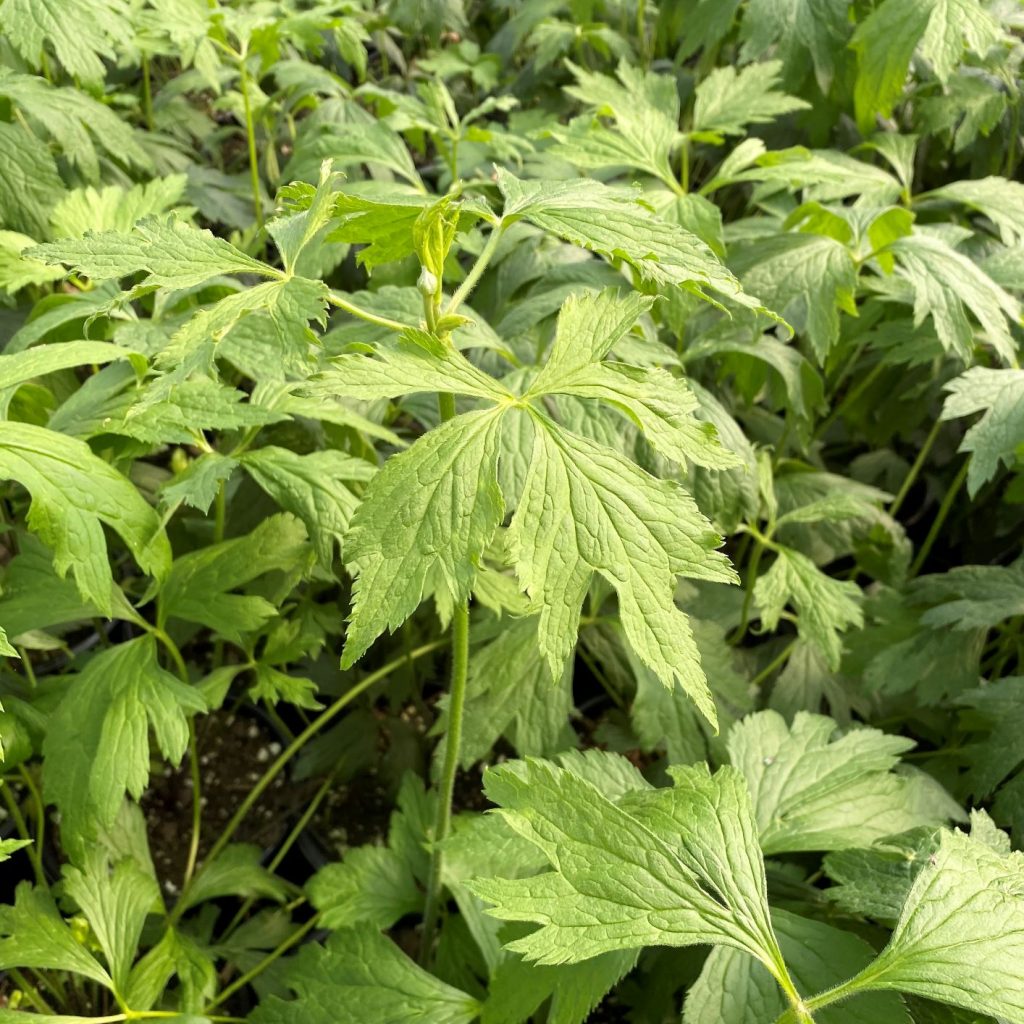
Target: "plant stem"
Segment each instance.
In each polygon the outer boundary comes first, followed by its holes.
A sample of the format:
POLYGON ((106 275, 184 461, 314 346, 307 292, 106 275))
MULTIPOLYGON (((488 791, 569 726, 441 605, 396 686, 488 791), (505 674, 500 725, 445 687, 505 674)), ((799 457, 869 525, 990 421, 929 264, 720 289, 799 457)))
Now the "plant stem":
POLYGON ((148 55, 143 54, 142 59, 142 64, 143 86, 142 91, 143 111, 145 123, 148 131, 152 132, 154 128, 153 117, 150 64, 148 55))
POLYGON ((688 193, 690 188, 690 149, 688 136, 684 136, 681 143, 681 162, 680 187, 683 194, 688 193))
POLYGON ((886 367, 884 363, 879 362, 851 389, 828 417, 815 429, 814 434, 815 439, 822 438, 830 427, 847 411, 877 379, 886 367))
POLYGON ((264 224, 262 195, 256 146, 255 131, 250 92, 250 78, 246 62, 246 55, 242 54, 239 59, 240 87, 243 100, 251 185, 257 226, 262 233, 264 224))
POLYGON ((970 464, 969 460, 965 460, 953 482, 948 488, 930 529, 909 570, 909 577, 913 578, 920 572, 942 528, 956 498, 967 477, 970 464))
POLYGON ((788 659, 793 650, 796 645, 796 639, 789 642, 775 658, 751 680, 750 686, 752 689, 759 686, 778 668, 788 659))
POLYGON ((356 305, 342 298, 334 292, 329 292, 327 299, 330 304, 364 321, 399 332, 408 329, 409 325, 375 314, 356 305))
MULTIPOLYGON (((334 774, 325 780, 287 836, 272 859, 267 866, 267 872, 274 874, 291 848, 308 825, 334 783, 334 774)), ((256 901, 254 897, 249 897, 242 905, 223 933, 219 941, 223 944, 240 924, 256 901)))
POLYGON ((44 843, 46 823, 45 807, 41 792, 31 774, 24 765, 20 765, 18 770, 23 783, 29 791, 37 824, 36 845, 38 863, 42 864, 42 855, 44 843))
POLYGON ((202 782, 194 718, 189 718, 189 741, 188 750, 192 788, 192 831, 182 886, 183 892, 190 884, 196 869, 201 838, 202 816, 202 801, 201 792, 202 782))
POLYGON ((216 1008, 236 992, 243 988, 289 950, 299 943, 318 923, 319 915, 315 915, 305 923, 251 969, 222 990, 212 1002, 204 1009, 204 1016, 209 1016, 208 1011, 216 1008))
POLYGON ((497 248, 504 230, 504 222, 500 220, 494 224, 488 240, 466 278, 453 295, 444 311, 446 316, 455 313, 466 300, 478 282, 484 271, 489 264, 497 248))
POLYGON ((221 480, 215 497, 214 508, 215 517, 214 520, 214 543, 218 544, 224 541, 226 521, 226 482, 221 480))
MULTIPOLYGON (((459 762, 468 670, 469 648, 469 613, 467 601, 463 601, 454 609, 451 627, 451 674, 445 747, 433 833, 431 837, 431 852, 421 938, 420 955, 421 965, 429 962, 439 914, 443 860, 442 845, 450 829, 455 779, 459 762)), ((453 419, 456 412, 454 396, 448 393, 438 393, 438 406, 442 422, 453 419)))
POLYGON ((757 536, 750 561, 747 575, 746 586, 740 621, 732 640, 733 645, 738 645, 746 633, 752 607, 754 589, 758 576, 760 564, 765 548, 763 541, 757 536))
POLYGON ((890 516, 895 517, 899 509, 917 478, 940 431, 942 424, 942 420, 936 420, 928 436, 920 450, 908 474, 892 502, 888 511, 890 516))
MULTIPOLYGON (((225 849, 241 824, 261 796, 285 767, 313 736, 317 734, 361 694, 408 663, 409 659, 416 659, 444 646, 445 641, 440 639, 423 645, 389 662, 354 685, 318 716, 282 751, 238 807, 206 858, 206 864, 213 862, 225 849)), ((183 893, 168 920, 173 924, 181 917, 185 903, 183 893)))
POLYGON ((452 661, 445 749, 435 821, 431 841, 431 855, 420 948, 420 961, 424 964, 429 961, 439 914, 443 860, 442 845, 448 834, 451 822, 454 787, 459 760, 468 670, 469 624, 468 604, 464 602, 453 612, 451 629, 452 641, 452 661))
POLYGON ((29 830, 23 814, 17 800, 11 792, 9 784, 5 782, 0 785, 3 799, 14 822, 20 838, 29 841, 32 845, 25 847, 25 851, 29 858, 38 884, 44 887, 48 885, 39 851, 33 840, 33 836, 29 830))

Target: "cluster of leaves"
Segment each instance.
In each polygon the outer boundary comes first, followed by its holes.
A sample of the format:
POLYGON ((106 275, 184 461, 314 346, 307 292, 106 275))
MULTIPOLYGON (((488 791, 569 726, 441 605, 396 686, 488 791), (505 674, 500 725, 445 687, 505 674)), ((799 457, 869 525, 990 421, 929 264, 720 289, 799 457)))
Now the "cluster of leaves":
POLYGON ((958 1024, 1024 1020, 1024 437, 1021 8, 1012 0, 538 0, 525 4, 452 0, 1 0, 0 18, 0 788, 0 890, 0 1022, 181 1021, 581 1024, 588 1019, 653 1024, 958 1024), (206 744, 238 716, 275 736, 225 790, 206 744), (255 810, 286 779, 302 804, 264 845, 244 841, 255 810), (337 848, 302 859, 330 806, 337 848), (177 778, 185 795, 165 822, 156 793, 177 778), (167 872, 166 847, 182 847, 181 873, 167 872))

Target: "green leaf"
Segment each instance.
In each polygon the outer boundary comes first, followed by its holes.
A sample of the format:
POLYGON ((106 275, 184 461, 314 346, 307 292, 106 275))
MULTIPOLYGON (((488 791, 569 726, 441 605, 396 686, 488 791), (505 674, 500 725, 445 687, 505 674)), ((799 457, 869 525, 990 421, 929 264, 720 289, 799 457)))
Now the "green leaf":
POLYGON ((25 255, 48 264, 62 263, 93 280, 117 279, 144 272, 143 286, 185 288, 197 286, 219 275, 238 273, 281 278, 279 271, 247 255, 225 240, 174 217, 163 218, 154 216, 142 220, 129 232, 114 231, 90 232, 80 239, 65 239, 28 250, 25 255))
POLYGON ((116 56, 113 44, 132 37, 129 6, 122 0, 6 0, 4 7, 4 31, 11 44, 32 68, 40 68, 47 48, 53 52, 68 74, 88 84, 97 85, 103 81, 105 74, 103 59, 115 60, 116 56))
POLYGON ((1024 185, 998 176, 991 176, 979 179, 954 182, 931 192, 928 196, 960 203, 983 214, 996 226, 1004 244, 1009 246, 1024 240, 1024 185))
POLYGON ((151 394, 143 393, 142 400, 129 407, 122 418, 106 425, 109 432, 122 434, 150 444, 170 443, 191 444, 206 430, 227 430, 260 426, 286 419, 285 415, 261 407, 247 398, 245 392, 218 383, 207 377, 198 377, 176 383, 167 389, 166 398, 153 401, 151 394))
POLYGON ((64 868, 64 888, 67 895, 76 902, 87 919, 107 962, 115 992, 124 994, 146 918, 150 911, 162 909, 159 888, 154 878, 142 870, 133 859, 122 860, 110 870, 107 861, 107 854, 99 848, 89 850, 84 869, 70 867, 64 868))
POLYGON ((345 482, 364 482, 371 479, 377 469, 371 463, 332 449, 303 455, 275 446, 266 446, 243 455, 239 461, 253 479, 284 509, 302 520, 313 543, 320 563, 327 569, 332 565, 335 543, 340 546, 359 500, 345 482))
POLYGON ((969 494, 973 497, 982 486, 995 476, 1001 463, 1011 468, 1020 459, 1019 451, 1024 441, 1024 371, 1015 369, 993 369, 975 366, 944 386, 949 393, 943 406, 941 418, 947 420, 983 412, 984 416, 968 429, 959 448, 972 454, 967 480, 969 494))
POLYGON ((375 347, 372 359, 365 354, 343 354, 332 359, 329 368, 303 387, 303 393, 316 397, 346 396, 366 400, 435 391, 450 392, 499 402, 511 398, 511 393, 500 382, 477 368, 453 346, 444 344, 425 331, 410 328, 402 332, 396 342, 375 347))
POLYGON ((0 355, 0 389, 11 387, 58 370, 88 364, 100 364, 133 357, 134 353, 124 348, 106 342, 70 341, 64 343, 42 345, 9 355, 0 355))
POLYGON ((990 685, 967 691, 958 697, 957 704, 971 709, 970 730, 981 737, 966 747, 970 757, 966 780, 972 793, 981 798, 987 797, 1024 762, 1024 706, 1021 702, 1024 695, 1024 677, 1006 677, 990 685))
POLYGON ((823 365, 833 347, 839 342, 841 311, 856 317, 857 311, 854 296, 857 284, 857 270, 852 255, 845 246, 831 238, 798 232, 763 238, 737 252, 730 260, 731 267, 746 287, 760 295, 792 325, 798 334, 807 335, 819 363, 823 365))
POLYGON ((51 211, 63 194, 64 186, 49 148, 19 124, 0 122, 0 147, 5 155, 0 167, 0 226, 22 232, 34 238, 46 237, 51 211))
POLYGON ((236 459, 221 455, 216 452, 206 452, 192 462, 173 478, 163 485, 160 493, 164 504, 170 507, 180 502, 207 513, 216 498, 221 485, 230 478, 238 464, 236 459))
POLYGON ((714 550, 721 542, 688 494, 673 482, 656 479, 616 452, 557 426, 543 414, 534 412, 534 449, 520 502, 509 529, 509 543, 518 578, 540 612, 539 643, 557 679, 575 643, 582 603, 595 571, 616 589, 624 632, 637 655, 669 688, 679 682, 713 725, 716 715, 687 617, 674 603, 675 580, 679 575, 730 583, 737 579, 726 558, 714 550))
MULTIPOLYGON (((506 736, 520 755, 550 756, 573 745, 575 735, 567 724, 573 706, 571 665, 567 664, 562 676, 553 681, 549 667, 537 643, 537 618, 505 619, 499 633, 490 643, 474 651, 471 659, 464 710, 460 765, 466 769, 487 756, 500 736, 506 736)), ((447 728, 447 705, 440 728, 447 728)))
POLYGON ((422 190, 423 186, 413 160, 401 136, 385 123, 378 121, 366 124, 347 123, 341 124, 323 123, 316 125, 316 131, 303 131, 298 138, 293 155, 283 173, 286 179, 315 177, 317 169, 324 160, 330 160, 333 166, 339 169, 361 164, 388 168, 417 190, 422 190))
POLYGON ((1021 323, 1022 311, 1020 303, 991 279, 972 261, 936 236, 917 233, 892 242, 890 249, 896 259, 898 275, 906 280, 913 295, 915 327, 930 317, 945 349, 966 362, 972 359, 975 331, 967 315, 968 310, 983 328, 987 339, 1005 362, 1015 361, 1016 347, 1007 325, 1007 320, 1014 324, 1021 323))
POLYGON ((162 627, 168 619, 180 619, 201 624, 240 644, 242 633, 257 630, 277 616, 279 610, 263 596, 230 593, 266 573, 276 570, 291 571, 303 565, 308 550, 305 530, 298 520, 286 513, 265 518, 250 534, 191 552, 175 560, 160 592, 158 620, 162 627))
POLYGON ((334 929, 347 928, 364 924, 379 929, 388 929, 403 916, 421 911, 424 897, 421 885, 429 870, 425 831, 427 819, 432 820, 434 801, 428 800, 422 784, 416 776, 406 775, 398 796, 398 808, 391 815, 387 846, 365 845, 348 850, 341 862, 329 864, 314 875, 306 886, 310 901, 320 912, 323 926, 334 929))
POLYGON ((229 845, 214 859, 203 864, 192 884, 181 896, 185 911, 208 901, 230 896, 248 899, 267 899, 283 903, 289 892, 288 886, 264 867, 262 863, 264 851, 256 845, 238 843, 229 845))
POLYGON ((55 569, 63 577, 70 568, 81 595, 108 616, 113 613, 112 578, 102 524, 108 525, 121 537, 142 569, 160 578, 169 568, 170 548, 157 515, 128 480, 107 463, 96 456, 86 443, 28 423, 4 423, 0 446, 0 476, 17 481, 33 496, 26 522, 53 551, 55 569))
POLYGON ((939 846, 916 878, 889 943, 874 962, 843 987, 852 991, 878 989, 911 993, 1015 1022, 1024 1021, 1024 983, 1018 967, 1024 951, 1024 853, 997 851, 985 842, 958 831, 943 833, 939 846))
POLYGON ((936 826, 962 814, 957 806, 928 775, 893 773, 900 754, 913 747, 913 741, 868 728, 856 728, 838 737, 835 721, 824 716, 798 711, 790 728, 779 713, 766 709, 735 725, 727 738, 731 762, 743 773, 751 792, 762 848, 766 854, 804 850, 828 850, 869 845, 878 839, 921 826, 936 826))
POLYGON ((437 578, 457 602, 467 600, 480 561, 504 515, 504 504, 497 480, 497 460, 501 413, 489 409, 460 415, 421 437, 409 450, 389 459, 372 481, 363 502, 353 518, 346 544, 346 558, 351 569, 358 575, 342 664, 350 667, 385 629, 396 630, 420 603, 437 578))
POLYGON ((792 605, 798 614, 798 627, 801 635, 818 647, 833 670, 838 668, 842 652, 841 633, 850 627, 863 625, 863 616, 860 605, 861 591, 855 582, 838 580, 826 575, 805 555, 788 547, 776 545, 777 557, 768 570, 758 577, 754 587, 754 599, 759 609, 763 628, 774 631, 787 604, 792 605))
POLYGON ((20 840, 6 839, 0 841, 0 862, 5 862, 10 859, 13 854, 26 847, 32 845, 32 840, 20 840))
POLYGON ((649 307, 651 301, 635 294, 622 298, 615 290, 607 290, 597 295, 571 296, 563 306, 558 318, 555 341, 542 368, 523 397, 535 398, 548 394, 562 394, 603 401, 623 411, 644 433, 653 446, 666 457, 685 465, 688 461, 720 470, 737 465, 736 458, 718 443, 713 425, 694 416, 700 403, 684 381, 659 368, 642 369, 616 363, 600 362, 649 307))
POLYGON ((744 13, 741 29, 743 39, 742 60, 759 59, 770 50, 782 61, 787 80, 793 80, 806 73, 807 57, 811 59, 819 87, 826 96, 849 33, 848 0, 749 0, 744 13))
POLYGON ((129 187, 111 185, 98 189, 91 187, 75 189, 67 193, 55 207, 51 216, 52 235, 59 238, 80 238, 89 232, 117 231, 128 234, 139 221, 152 216, 165 215, 178 205, 185 191, 188 180, 186 174, 174 174, 129 187))
POLYGON ((743 949, 778 969, 777 949, 768 919, 763 864, 757 851, 748 797, 741 777, 727 767, 712 778, 704 768, 677 769, 674 789, 637 791, 624 795, 622 809, 582 778, 546 762, 531 760, 488 769, 485 777, 487 791, 513 829, 544 852, 554 870, 528 878, 476 880, 469 889, 496 906, 491 913, 505 920, 537 921, 542 927, 507 946, 542 964, 575 963, 606 952, 648 945, 728 944, 743 949))
POLYGON ((581 963, 544 966, 506 955, 490 979, 487 998, 481 1018, 481 1024, 518 1024, 530 1018, 547 1000, 551 1000, 545 1024, 583 1024, 600 1001, 636 964, 639 950, 625 950, 603 954, 581 963))
MULTIPOLYGON (((709 749, 717 754, 722 740, 712 734, 707 722, 698 714, 692 700, 680 688, 667 689, 651 671, 641 664, 635 664, 636 694, 630 710, 632 724, 644 749, 652 750, 663 745, 670 764, 689 763, 708 759, 709 749)), ((714 621, 690 618, 701 661, 715 704, 718 721, 723 730, 754 708, 747 678, 738 672, 723 629, 714 621)))
POLYGON ((152 163, 146 151, 140 144, 132 127, 111 108, 94 99, 86 92, 70 87, 54 87, 43 78, 0 71, 0 96, 6 97, 27 119, 58 143, 66 159, 79 170, 87 180, 94 182, 100 179, 100 160, 98 150, 118 162, 152 172, 152 163))
POLYGON ((892 923, 898 918, 915 879, 939 844, 940 831, 929 827, 922 827, 884 839, 866 847, 834 851, 824 858, 823 865, 825 872, 836 884, 825 890, 826 894, 844 913, 874 917, 892 923))
POLYGON ((279 198, 284 204, 287 215, 276 218, 267 225, 268 232, 274 240, 282 259, 286 272, 293 273, 300 257, 316 236, 334 218, 336 188, 341 176, 332 173, 330 162, 326 161, 321 165, 318 184, 312 191, 301 182, 285 187, 279 192, 279 198))
POLYGON ((289 965, 286 982, 297 998, 289 1002, 272 995, 250 1017, 254 1024, 293 1024, 298 1018, 305 1024, 366 1024, 371 1021, 414 1021, 418 1024, 471 1024, 480 1014, 480 1004, 470 996, 440 981, 413 963, 389 939, 372 929, 362 927, 335 932, 324 946, 306 945, 289 965))
POLYGON ((588 124, 581 119, 573 123, 568 130, 552 129, 551 134, 558 141, 552 152, 581 167, 596 169, 628 166, 645 171, 665 181, 675 181, 669 157, 678 143, 679 96, 675 79, 664 75, 646 74, 623 61, 616 69, 617 81, 609 76, 591 72, 567 61, 578 83, 564 90, 587 105, 595 108, 598 116, 612 116, 616 129, 610 129, 597 122, 588 124))
POLYGON ((681 286, 705 298, 705 287, 755 311, 763 309, 758 300, 744 293, 733 275, 720 263, 706 244, 679 226, 660 219, 647 212, 636 195, 584 179, 564 181, 524 181, 499 168, 496 180, 505 200, 504 217, 525 220, 570 242, 596 252, 610 259, 623 259, 636 269, 644 280, 659 286, 681 286))
POLYGON ((861 22, 853 36, 852 45, 858 56, 858 71, 854 97, 857 120, 862 131, 868 131, 874 126, 875 114, 890 117, 895 102, 903 95, 911 59, 919 47, 940 81, 946 82, 963 57, 965 46, 982 55, 1002 37, 998 21, 976 0, 916 0, 909 4, 896 0, 886 0, 861 22))
POLYGON ((150 634, 119 644, 95 656, 74 679, 52 715, 43 745, 43 781, 45 797, 60 810, 64 847, 79 845, 90 835, 94 820, 105 826, 113 825, 126 791, 138 800, 147 786, 150 773, 150 727, 162 754, 175 765, 182 759, 188 743, 188 714, 206 710, 201 695, 158 665, 156 643, 150 634))
MULTIPOLYGON (((768 971, 754 959, 737 950, 722 946, 712 950, 697 980, 687 993, 682 1024, 749 1024, 754 1021, 774 1021, 786 1011, 788 1004, 768 971)), ((805 996, 831 988, 869 965, 876 952, 863 938, 829 925, 780 910, 773 910, 772 920, 785 961, 799 992, 805 996)), ((823 1024, 910 1024, 911 1019, 897 996, 874 993, 859 996, 838 1006, 815 1011, 814 1020, 823 1024)))
POLYGON ((14 905, 0 906, 0 969, 23 968, 36 968, 66 971, 88 978, 107 988, 114 987, 110 975, 88 951, 62 919, 48 890, 21 883, 16 889, 14 905))
POLYGON ((739 70, 730 66, 716 67, 696 88, 693 115, 693 131, 718 135, 743 135, 748 124, 766 124, 785 114, 811 107, 807 101, 788 95, 776 87, 780 84, 781 62, 772 60, 751 64, 739 70))

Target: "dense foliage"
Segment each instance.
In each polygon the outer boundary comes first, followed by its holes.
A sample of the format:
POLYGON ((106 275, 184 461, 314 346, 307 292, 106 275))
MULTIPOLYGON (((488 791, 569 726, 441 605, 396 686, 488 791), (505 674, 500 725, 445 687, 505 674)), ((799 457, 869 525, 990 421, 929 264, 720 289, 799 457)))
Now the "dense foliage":
POLYGON ((1024 795, 1024 463, 1022 94, 1024 6, 1011 0, 456 0, 3 0, 0 9, 0 647, 3 821, 0 830, 0 1022, 250 1021, 254 1024, 580 1024, 585 1020, 655 1024, 967 1024, 1024 1021, 1024 795))

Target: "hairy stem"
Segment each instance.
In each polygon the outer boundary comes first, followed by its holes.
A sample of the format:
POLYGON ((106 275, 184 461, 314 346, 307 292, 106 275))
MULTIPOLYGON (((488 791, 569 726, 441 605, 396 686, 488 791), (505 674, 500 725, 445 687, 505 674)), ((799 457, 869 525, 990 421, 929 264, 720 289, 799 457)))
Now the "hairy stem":
POLYGON ((504 224, 500 219, 494 226, 485 246, 465 279, 453 295, 444 311, 446 315, 454 314, 466 300, 479 281, 481 276, 493 257, 499 243, 504 230, 504 224))
POLYGON ((386 317, 380 316, 362 308, 352 303, 333 292, 329 292, 327 299, 330 304, 364 321, 398 332, 406 330, 410 326, 386 317))
POLYGON ((202 782, 194 718, 189 718, 189 737, 188 752, 192 790, 192 831, 182 886, 183 890, 189 886, 195 872, 201 839, 202 819, 202 798, 201 794, 202 782))

